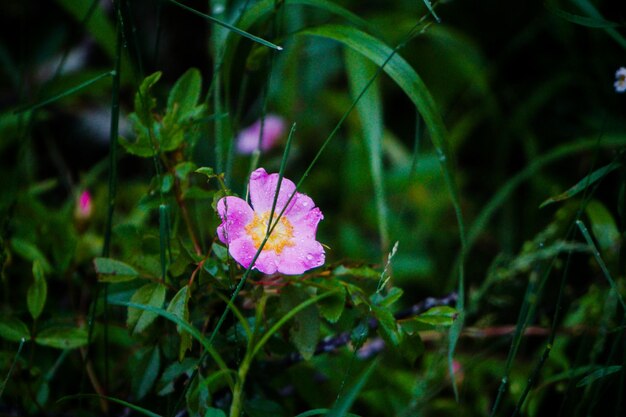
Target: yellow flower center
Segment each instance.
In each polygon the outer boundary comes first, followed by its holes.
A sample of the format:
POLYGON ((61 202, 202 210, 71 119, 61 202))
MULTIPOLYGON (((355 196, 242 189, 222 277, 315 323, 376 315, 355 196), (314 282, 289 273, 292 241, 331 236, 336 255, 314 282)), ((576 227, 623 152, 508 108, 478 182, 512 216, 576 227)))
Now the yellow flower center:
MULTIPOLYGON (((293 237, 293 227, 286 217, 282 216, 277 224, 272 231, 268 240, 264 246, 263 250, 273 250, 276 254, 280 254, 284 248, 294 246, 293 237)), ((259 248, 268 230, 268 223, 270 215, 270 210, 259 216, 256 212, 253 219, 245 228, 247 234, 252 238, 255 248, 259 248)), ((274 221, 278 217, 278 213, 274 213, 274 221)))

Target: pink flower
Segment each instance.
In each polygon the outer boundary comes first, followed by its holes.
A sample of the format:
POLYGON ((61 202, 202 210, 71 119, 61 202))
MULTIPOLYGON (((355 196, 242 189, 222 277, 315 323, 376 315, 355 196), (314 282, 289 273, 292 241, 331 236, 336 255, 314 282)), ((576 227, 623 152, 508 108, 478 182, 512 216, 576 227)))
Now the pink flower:
POLYGON ((615 75, 616 79, 614 85, 616 92, 621 93, 625 92, 626 90, 626 68, 622 67, 617 70, 615 75))
MULTIPOLYGON (((323 218, 322 212, 315 205, 311 198, 301 193, 296 192, 265 244, 253 267, 266 275, 277 272, 288 275, 302 274, 307 270, 323 265, 325 259, 325 253, 321 244, 315 240, 317 225, 323 218)), ((259 168, 250 175, 249 190, 251 206, 241 198, 231 196, 220 199, 217 205, 217 210, 222 220, 217 232, 219 239, 228 246, 229 252, 234 259, 245 268, 249 267, 268 230, 268 222, 278 183, 279 174, 268 174, 263 168, 259 168)), ((283 178, 278 196, 273 219, 277 219, 279 215, 296 188, 292 181, 283 178)))
MULTIPOLYGON (((265 152, 272 148, 283 135, 285 131, 286 127, 285 121, 280 116, 269 114, 265 117, 263 124, 263 135, 260 142, 260 149, 265 152)), ((262 120, 255 121, 255 123, 241 131, 236 138, 237 151, 242 154, 250 154, 259 148, 259 138, 261 134, 261 128, 262 120)))
POLYGON ((92 199, 91 195, 89 191, 85 190, 80 195, 76 203, 75 212, 75 216, 80 219, 86 219, 90 217, 93 210, 92 199))

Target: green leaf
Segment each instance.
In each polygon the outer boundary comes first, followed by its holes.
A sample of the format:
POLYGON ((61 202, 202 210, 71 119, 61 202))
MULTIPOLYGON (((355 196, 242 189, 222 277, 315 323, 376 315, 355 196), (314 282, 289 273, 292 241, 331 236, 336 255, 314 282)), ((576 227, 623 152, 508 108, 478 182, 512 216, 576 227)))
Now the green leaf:
MULTIPOLYGON (((319 339, 320 329, 320 323, 318 310, 315 304, 311 304, 305 308, 301 309, 295 316, 291 324, 290 333, 290 338, 304 359, 308 360, 313 357, 319 339)), ((281 305, 284 310, 290 311, 303 302, 310 298, 309 293, 304 289, 291 286, 287 288, 283 293, 281 299, 281 305)))
POLYGON ((88 344, 88 335, 86 329, 82 328, 62 327, 52 327, 44 330, 37 334, 35 338, 35 343, 45 346, 61 349, 72 349, 84 346, 88 344))
POLYGON ((184 374, 191 375, 199 360, 192 358, 186 358, 181 362, 174 361, 166 368, 161 376, 157 385, 158 395, 162 396, 173 393, 175 390, 174 384, 179 377, 184 374))
MULTIPOLYGON (((151 283, 143 286, 136 291, 131 298, 131 303, 160 308, 163 304, 165 300, 166 290, 165 286, 159 283, 151 283)), ((127 325, 130 331, 135 334, 140 333, 158 317, 158 314, 150 311, 135 309, 137 308, 129 308, 128 311, 127 325)))
POLYGON ((589 385, 593 383, 597 380, 605 377, 611 374, 622 371, 622 366, 617 365, 615 366, 609 366, 604 368, 598 369, 589 374, 580 380, 576 385, 576 387, 581 387, 589 385))
POLYGON ((419 315, 414 318, 417 321, 435 326, 451 326, 454 322, 458 316, 458 311, 452 307, 446 306, 437 306, 439 307, 434 307, 419 315))
POLYGON ((615 220, 609 210, 600 202, 596 200, 592 200, 586 206, 585 211, 590 221, 592 231, 595 238, 603 252, 615 252, 618 250, 620 241, 620 234, 615 220))
POLYGON ((153 121, 152 112, 156 105, 156 99, 153 98, 150 91, 153 86, 159 81, 162 75, 162 71, 157 71, 147 76, 140 85, 134 99, 135 112, 140 122, 145 126, 151 126, 153 121))
POLYGON ((226 415, 223 410, 217 408, 209 407, 206 411, 204 417, 226 417, 226 415))
POLYGON ((194 112, 200 97, 202 86, 202 79, 199 70, 195 68, 190 68, 179 78, 170 91, 167 104, 167 114, 175 115, 175 120, 179 121, 188 118, 190 113, 194 112))
POLYGON ((352 276, 357 277, 374 279, 378 280, 380 277, 380 272, 368 266, 352 267, 348 267, 343 265, 339 265, 332 273, 336 276, 352 276))
POLYGON ((539 207, 541 208, 552 203, 568 199, 585 190, 594 183, 603 178, 609 173, 623 165, 617 162, 614 162, 597 170, 582 179, 576 184, 564 192, 555 196, 549 198, 542 203, 539 207))
POLYGON ((341 316, 344 310, 345 306, 346 290, 341 286, 336 286, 339 292, 319 301, 318 306, 322 317, 331 323, 336 323, 341 316))
POLYGON ((14 251, 20 256, 25 259, 32 262, 37 261, 41 264, 41 266, 46 273, 50 273, 53 269, 43 253, 32 243, 26 240, 18 238, 12 238, 11 241, 11 246, 14 251))
POLYGON ((402 338, 400 344, 399 349, 402 355, 407 361, 411 365, 413 365, 418 357, 425 351, 425 347, 419 333, 411 334, 407 334, 405 333, 402 338))
POLYGON ((377 292, 371 296, 372 303, 382 308, 389 308, 393 304, 400 299, 403 294, 403 292, 400 288, 392 287, 385 296, 377 292))
POLYGON ((388 309, 375 306, 371 308, 379 324, 379 333, 385 341, 391 347, 399 347, 403 334, 399 330, 397 323, 394 316, 388 309))
POLYGON ((32 269, 34 280, 27 292, 27 303, 28 309, 33 319, 37 319, 43 310, 47 296, 47 285, 43 268, 39 260, 34 260, 32 269))
POLYGON ((160 355, 158 346, 145 348, 138 352, 131 363, 131 384, 133 392, 137 399, 139 400, 146 396, 156 381, 160 368, 160 355))
POLYGON ((99 280, 103 282, 121 282, 133 280, 137 278, 139 274, 134 268, 120 261, 109 258, 103 258, 99 257, 94 259, 94 266, 99 280))
POLYGON ((203 175, 207 176, 207 179, 209 179, 213 178, 217 176, 215 173, 213 168, 209 167, 203 167, 196 169, 195 172, 203 175))
POLYGON ((30 332, 26 324, 17 318, 0 315, 0 337, 6 340, 14 342, 19 342, 23 339, 28 340, 30 339, 30 332))
MULTIPOLYGON (((170 302, 166 310, 174 315, 183 321, 188 322, 189 320, 189 311, 188 304, 190 296, 189 287, 186 285, 180 289, 170 302)), ((179 361, 183 361, 187 350, 191 349, 192 343, 192 339, 191 335, 179 326, 177 326, 177 330, 181 338, 179 352, 179 361)))
POLYGON ((135 141, 131 141, 119 135, 119 142, 127 152, 133 155, 146 158, 148 157, 152 157, 154 153, 153 139, 150 132, 147 127, 143 125, 136 114, 132 113, 128 117, 130 124, 135 135, 135 141))

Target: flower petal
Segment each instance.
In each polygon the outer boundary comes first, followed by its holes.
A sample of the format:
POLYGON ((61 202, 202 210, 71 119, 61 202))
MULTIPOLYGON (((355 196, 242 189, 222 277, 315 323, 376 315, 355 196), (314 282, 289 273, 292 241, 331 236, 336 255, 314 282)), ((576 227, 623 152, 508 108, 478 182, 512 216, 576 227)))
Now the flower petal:
POLYGON ((236 197, 228 196, 219 200, 217 206, 217 211, 223 221, 217 229, 218 237, 223 243, 228 244, 246 235, 245 226, 251 222, 254 217, 254 213, 250 207, 243 199, 236 197))
POLYGON ((274 251, 268 250, 263 250, 257 259, 255 263, 254 268, 265 274, 274 274, 279 270, 280 260, 278 256, 274 251))
MULTIPOLYGON (((279 174, 268 174, 262 167, 252 172, 250 177, 249 188, 251 204, 255 212, 259 213, 263 213, 271 210, 278 183, 279 174)), ((275 213, 280 213, 291 195, 295 190, 295 184, 291 181, 283 177, 279 194, 275 210, 275 213)), ((290 209, 295 203, 295 195, 290 204, 290 209)))
POLYGON ((315 240, 318 223, 324 218, 320 209, 316 207, 303 214, 299 212, 297 217, 292 214, 293 210, 286 216, 292 226, 296 232, 298 238, 315 240))
POLYGON ((310 269, 323 265, 325 261, 325 253, 321 244, 313 239, 299 239, 295 246, 284 248, 279 256, 278 265, 278 272, 288 275, 299 275, 310 269))
POLYGON ((245 268, 249 267, 257 251, 251 239, 246 236, 242 237, 242 238, 231 241, 231 242, 228 248, 230 255, 241 265, 245 268))

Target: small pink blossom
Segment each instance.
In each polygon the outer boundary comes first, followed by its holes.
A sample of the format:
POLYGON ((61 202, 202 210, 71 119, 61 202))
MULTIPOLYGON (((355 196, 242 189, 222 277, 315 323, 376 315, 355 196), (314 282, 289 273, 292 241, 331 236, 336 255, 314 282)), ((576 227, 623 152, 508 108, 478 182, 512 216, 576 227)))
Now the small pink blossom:
POLYGON ((93 210, 92 197, 89 191, 85 189, 80 195, 76 203, 75 212, 76 217, 80 219, 86 219, 90 217, 93 210))
POLYGON ((625 92, 626 90, 626 67, 622 67, 617 70, 615 75, 616 79, 614 85, 616 92, 621 93, 625 92))
MULTIPOLYGON (((318 223, 323 219, 322 211, 316 207, 312 199, 304 194, 296 192, 265 244, 253 267, 264 274, 272 274, 277 272, 287 275, 299 275, 310 269, 323 265, 325 258, 325 253, 321 244, 315 240, 318 223)), ((279 174, 268 174, 262 167, 251 173, 249 185, 250 205, 241 198, 230 196, 218 200, 217 209, 222 221, 217 230, 218 238, 228 246, 230 255, 245 268, 249 267, 268 230, 268 222, 278 183, 279 174)), ((276 220, 296 188, 292 181, 283 177, 273 217, 276 220)))
POLYGON ((250 126, 242 130, 237 136, 236 141, 237 151, 241 154, 250 154, 259 148, 259 138, 261 134, 261 126, 263 122, 263 134, 260 143, 260 149, 265 152, 272 148, 284 134, 286 127, 286 123, 282 117, 272 114, 268 114, 263 121, 260 119, 250 126))

